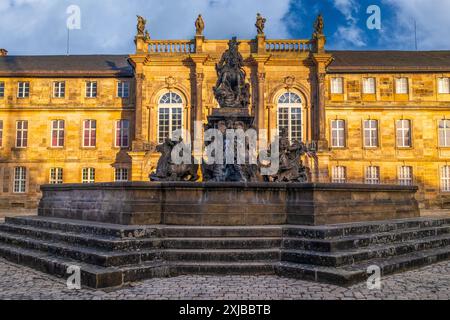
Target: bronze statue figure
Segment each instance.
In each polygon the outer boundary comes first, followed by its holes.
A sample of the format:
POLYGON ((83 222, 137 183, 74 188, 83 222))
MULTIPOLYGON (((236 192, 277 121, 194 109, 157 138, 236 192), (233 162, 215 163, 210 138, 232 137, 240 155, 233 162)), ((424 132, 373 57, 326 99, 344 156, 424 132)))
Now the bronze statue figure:
POLYGON ((203 35, 204 27, 205 29, 205 24, 201 14, 200 13, 195 23, 196 31, 196 35, 203 35))
POLYGON ((146 41, 150 41, 150 35, 147 29, 145 32, 144 40, 146 41))
POLYGON ((138 20, 137 27, 137 32, 138 36, 144 36, 145 29, 147 21, 141 16, 137 15, 138 20))
POLYGON ((190 164, 174 164, 172 161, 172 151, 177 144, 182 143, 182 141, 177 142, 173 141, 168 137, 164 142, 156 147, 156 151, 161 153, 161 156, 157 164, 156 172, 149 175, 150 181, 196 181, 199 179, 198 174, 198 170, 199 166, 195 164, 192 155, 190 164))
POLYGON ((324 27, 324 22, 323 18, 321 14, 319 14, 314 24, 314 28, 315 34, 319 35, 323 35, 324 27))
POLYGON ((255 25, 257 29, 257 33, 258 35, 262 35, 264 34, 264 30, 265 24, 267 20, 266 19, 262 17, 260 13, 257 13, 257 18, 256 23, 255 25))
POLYGON ((238 42, 234 36, 229 42, 229 47, 222 56, 220 62, 216 65, 216 69, 218 76, 217 85, 213 88, 215 97, 221 108, 247 108, 250 103, 250 95, 249 91, 250 87, 245 83, 246 73, 244 69, 244 63, 242 55, 238 52, 238 42))

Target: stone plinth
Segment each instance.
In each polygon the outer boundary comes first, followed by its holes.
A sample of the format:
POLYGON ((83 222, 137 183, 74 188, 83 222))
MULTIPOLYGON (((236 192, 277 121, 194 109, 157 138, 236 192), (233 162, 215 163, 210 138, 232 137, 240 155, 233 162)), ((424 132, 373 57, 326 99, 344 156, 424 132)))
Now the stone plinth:
POLYGON ((129 225, 152 225, 156 224, 177 225, 218 226, 274 225, 292 224, 301 225, 322 225, 339 223, 419 217, 419 210, 415 195, 417 188, 392 185, 322 184, 242 183, 137 182, 122 183, 46 185, 41 187, 43 194, 39 207, 39 216, 63 218, 129 225))

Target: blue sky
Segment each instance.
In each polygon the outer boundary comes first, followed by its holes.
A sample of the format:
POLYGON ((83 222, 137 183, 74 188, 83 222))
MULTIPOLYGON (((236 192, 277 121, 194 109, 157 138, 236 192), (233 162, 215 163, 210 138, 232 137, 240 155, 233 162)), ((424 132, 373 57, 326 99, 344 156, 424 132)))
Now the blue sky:
POLYGON ((153 39, 179 39, 192 38, 195 32, 193 24, 198 13, 202 13, 206 23, 205 34, 207 38, 225 39, 235 35, 239 38, 252 38, 257 34, 254 26, 256 13, 261 12, 268 20, 266 27, 267 38, 310 38, 312 31, 312 25, 316 15, 320 12, 324 14, 328 49, 378 50, 414 50, 414 21, 416 21, 418 45, 420 50, 450 50, 450 40, 447 33, 450 28, 450 0, 264 0, 80 0, 0 0, 0 48, 5 48, 12 54, 65 54, 67 38, 66 21, 68 17, 66 10, 69 5, 78 5, 81 10, 81 29, 71 31, 70 52, 76 54, 132 53, 134 49, 133 38, 135 33, 136 13, 145 16, 148 20, 148 28, 153 39), (381 30, 369 30, 365 24, 369 16, 366 12, 369 5, 378 5, 381 10, 381 30))

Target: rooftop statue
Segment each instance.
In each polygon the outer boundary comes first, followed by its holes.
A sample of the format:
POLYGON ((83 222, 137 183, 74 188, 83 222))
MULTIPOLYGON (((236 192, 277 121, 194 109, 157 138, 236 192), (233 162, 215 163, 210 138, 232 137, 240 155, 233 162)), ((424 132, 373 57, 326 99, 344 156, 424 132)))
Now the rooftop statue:
POLYGON ((196 31, 196 35, 203 35, 204 27, 205 29, 205 24, 201 14, 200 14, 197 19, 195 23, 196 31))
POLYGON ((266 19, 262 17, 260 13, 257 13, 257 18, 255 26, 256 26, 258 35, 262 35, 264 34, 264 30, 265 24, 267 20, 266 19))
POLYGON ((319 14, 314 24, 314 30, 315 34, 319 35, 323 35, 324 27, 324 22, 323 18, 321 14, 319 14))
POLYGON ((137 27, 137 32, 138 36, 144 36, 145 29, 147 21, 141 16, 137 15, 138 20, 137 27))
POLYGON ((229 42, 229 48, 225 51, 216 67, 218 78, 216 85, 213 90, 215 97, 221 108, 247 108, 250 103, 250 85, 245 83, 246 73, 244 69, 244 63, 242 55, 239 53, 238 48, 239 44, 234 36, 229 42))

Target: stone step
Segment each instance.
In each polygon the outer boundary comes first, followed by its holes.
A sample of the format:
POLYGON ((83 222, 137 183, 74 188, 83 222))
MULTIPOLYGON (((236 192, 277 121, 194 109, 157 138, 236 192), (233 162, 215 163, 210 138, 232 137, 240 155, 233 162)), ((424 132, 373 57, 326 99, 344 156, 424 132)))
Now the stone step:
POLYGON ((0 231, 29 237, 40 240, 50 241, 65 242, 71 244, 75 244, 79 246, 94 248, 107 251, 115 251, 128 250, 133 251, 145 249, 159 248, 161 245, 161 240, 157 238, 152 239, 148 238, 137 238, 133 239, 127 238, 122 238, 107 236, 103 236, 92 234, 84 234, 58 230, 59 229, 54 230, 43 228, 31 227, 24 225, 6 223, 4 224, 0 224, 0 231))
POLYGON ((235 238, 168 238, 162 240, 162 246, 166 249, 279 249, 281 246, 281 238, 249 238, 245 237, 235 238))
POLYGON ((385 221, 368 222, 358 223, 351 223, 335 225, 319 226, 285 226, 282 234, 286 237, 296 237, 318 239, 329 239, 368 234, 373 233, 379 233, 390 232, 398 230, 415 229, 435 227, 446 226, 450 226, 450 218, 416 218, 412 219, 404 219, 385 221))
POLYGON ((0 244, 0 255, 7 260, 18 264, 27 266, 39 271, 47 273, 66 279, 70 276, 67 272, 69 266, 78 266, 81 270, 81 285, 97 289, 106 288, 119 287, 129 282, 156 277, 164 277, 169 276, 170 269, 166 263, 159 261, 146 262, 138 265, 124 267, 120 268, 95 266, 71 259, 59 256, 55 256, 45 252, 21 248, 4 244, 0 244))
POLYGON ((396 230, 392 232, 377 233, 373 234, 351 236, 347 236, 339 238, 323 239, 300 238, 298 237, 284 238, 282 247, 285 249, 290 249, 316 251, 323 252, 334 252, 362 248, 376 245, 387 244, 385 245, 412 240, 418 240, 429 237, 437 236, 445 234, 450 234, 450 226, 438 226, 436 227, 426 228, 404 229, 396 230))
POLYGON ((175 262, 171 264, 171 276, 175 276, 192 274, 209 275, 273 275, 278 264, 278 262, 259 261, 253 261, 249 262, 244 262, 194 262, 196 263, 188 262, 175 262))
POLYGON ((231 250, 225 249, 208 250, 178 249, 165 249, 163 252, 163 257, 166 261, 189 262, 209 262, 216 261, 232 262, 255 261, 280 261, 280 250, 278 249, 235 249, 231 250))
POLYGON ((68 258, 86 263, 105 267, 138 264, 144 261, 157 260, 161 259, 161 255, 159 250, 145 250, 133 252, 110 252, 70 245, 62 242, 49 242, 19 235, 11 234, 4 232, 0 232, 0 243, 15 246, 22 248, 46 252, 53 255, 68 258))
POLYGON ((259 226, 225 227, 217 227, 207 226, 203 227, 193 226, 175 226, 165 225, 162 230, 162 237, 169 238, 235 238, 245 237, 258 238, 281 238, 283 229, 283 226, 259 226))
POLYGON ((316 252, 304 250, 282 250, 281 255, 281 260, 289 262, 330 267, 338 267, 378 258, 383 258, 388 259, 395 256, 436 248, 450 247, 450 234, 442 235, 419 240, 407 241, 402 243, 382 245, 377 245, 358 250, 347 250, 335 252, 316 252))
POLYGON ((5 217, 5 223, 13 225, 28 226, 43 229, 57 230, 82 234, 87 234, 99 236, 114 237, 125 239, 159 237, 160 226, 129 226, 103 223, 88 221, 75 220, 58 218, 42 217, 5 217))
POLYGON ((446 247, 415 252, 387 259, 374 259, 363 263, 345 267, 338 268, 286 262, 282 262, 277 266, 276 271, 277 275, 287 277, 305 280, 328 283, 345 286, 349 286, 359 282, 366 281, 368 278, 367 268, 372 265, 376 265, 380 267, 382 276, 413 269, 450 259, 450 248, 446 247))

